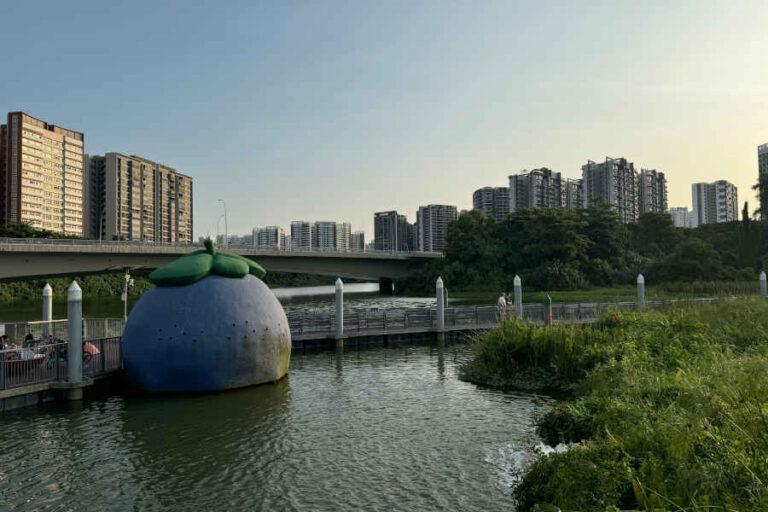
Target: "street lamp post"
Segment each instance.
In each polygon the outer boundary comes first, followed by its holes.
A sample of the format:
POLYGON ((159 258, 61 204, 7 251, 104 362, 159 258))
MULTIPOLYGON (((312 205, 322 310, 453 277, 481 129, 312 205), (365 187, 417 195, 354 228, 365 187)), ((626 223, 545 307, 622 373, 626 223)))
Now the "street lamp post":
POLYGON ((218 199, 219 202, 221 202, 224 208, 225 233, 224 244, 224 248, 228 248, 228 218, 226 202, 222 199, 218 199))
POLYGON ((127 321, 127 317, 128 315, 127 311, 128 299, 128 288, 133 285, 134 281, 130 276, 129 271, 126 269, 124 277, 125 278, 124 285, 121 298, 124 303, 124 322, 127 321))
POLYGON ((218 245, 219 241, 218 237, 220 236, 220 222, 225 216, 226 215, 222 214, 217 218, 216 237, 215 241, 218 245))

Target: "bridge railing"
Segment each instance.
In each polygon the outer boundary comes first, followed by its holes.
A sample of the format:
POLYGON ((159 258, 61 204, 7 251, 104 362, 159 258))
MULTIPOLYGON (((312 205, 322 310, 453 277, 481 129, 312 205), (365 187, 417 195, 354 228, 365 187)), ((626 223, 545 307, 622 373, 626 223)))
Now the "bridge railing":
MULTIPOLYGON (((26 245, 77 246, 90 247, 99 246, 128 248, 133 247, 161 247, 191 249, 202 247, 202 244, 196 242, 184 243, 174 243, 147 241, 125 240, 118 241, 114 240, 70 239, 42 238, 14 238, 0 237, 0 245, 26 245)), ((342 250, 334 248, 263 247, 256 247, 249 245, 230 245, 224 250, 245 251, 255 251, 279 254, 291 253, 304 254, 343 254, 347 255, 366 254, 435 257, 439 257, 443 254, 438 252, 417 251, 382 250, 368 249, 364 251, 342 250)))
MULTIPOLYGON (((57 342, 32 346, 0 350, 0 390, 10 389, 35 384, 58 381, 66 381, 68 373, 68 342, 57 342)), ((83 344, 82 365, 83 377, 94 377, 104 373, 117 370, 123 366, 120 351, 120 345, 121 337, 115 337, 86 340, 83 344)))
POLYGON ((0 390, 10 389, 28 385, 62 380, 66 379, 67 372, 65 359, 62 355, 66 350, 66 343, 56 343, 39 346, 35 348, 21 348, 0 350, 0 390))
MULTIPOLYGON (((68 319, 57 319, 50 322, 42 321, 17 322, 4 324, 4 333, 7 337, 6 343, 26 348, 39 346, 68 340, 68 319)), ((123 318, 83 318, 83 340, 121 337, 124 325, 123 318)))

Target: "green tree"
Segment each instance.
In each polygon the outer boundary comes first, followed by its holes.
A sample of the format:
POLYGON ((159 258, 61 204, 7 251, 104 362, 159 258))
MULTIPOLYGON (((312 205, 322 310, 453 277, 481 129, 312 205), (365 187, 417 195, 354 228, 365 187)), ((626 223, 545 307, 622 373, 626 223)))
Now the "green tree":
POLYGON ((761 220, 768 221, 768 174, 760 174, 759 177, 758 183, 752 187, 757 193, 757 197, 759 201, 759 207, 754 214, 759 216, 761 220))
POLYGON ((648 277, 653 282, 696 281, 711 281, 719 279, 722 274, 722 262, 720 256, 710 244, 703 240, 696 238, 691 238, 681 243, 672 253, 653 266, 648 277))
POLYGON ((683 237, 679 229, 674 226, 671 215, 665 213, 646 213, 639 218, 638 222, 631 227, 631 234, 632 248, 640 255, 651 257, 657 257, 667 254, 671 251, 679 244, 683 237))
POLYGON ((34 228, 30 222, 12 222, 0 227, 0 237, 15 238, 65 238, 69 239, 74 238, 82 238, 74 235, 67 235, 60 233, 56 233, 49 230, 34 228))

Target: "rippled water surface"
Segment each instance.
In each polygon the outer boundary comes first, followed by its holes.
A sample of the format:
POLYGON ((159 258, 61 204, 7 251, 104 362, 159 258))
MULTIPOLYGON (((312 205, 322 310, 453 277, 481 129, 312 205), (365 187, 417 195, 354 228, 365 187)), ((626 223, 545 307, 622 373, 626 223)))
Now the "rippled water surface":
POLYGON ((23 510, 404 510, 512 510, 509 492, 522 449, 536 444, 531 421, 536 408, 533 396, 483 389, 457 380, 457 366, 470 355, 467 345, 450 345, 444 348, 433 346, 406 346, 292 355, 290 376, 279 383, 217 394, 173 396, 110 396, 77 404, 52 404, 13 411, 0 416, 0 510, 23 510))

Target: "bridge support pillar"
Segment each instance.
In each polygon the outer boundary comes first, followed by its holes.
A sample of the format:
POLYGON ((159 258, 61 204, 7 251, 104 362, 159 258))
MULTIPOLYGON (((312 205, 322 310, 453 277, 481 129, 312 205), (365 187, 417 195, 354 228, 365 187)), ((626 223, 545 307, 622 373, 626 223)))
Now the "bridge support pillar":
MULTIPOLYGON (((83 345, 82 320, 82 291, 76 281, 73 280, 67 291, 67 308, 68 330, 67 358, 68 378, 68 383, 78 383, 82 382, 82 365, 83 357, 82 353, 83 345)), ((73 388, 68 394, 69 400, 82 400, 82 389, 78 388, 73 388)))
POLYGON ((383 295, 392 295, 394 292, 394 283, 393 279, 383 277, 379 279, 379 293, 383 295))

